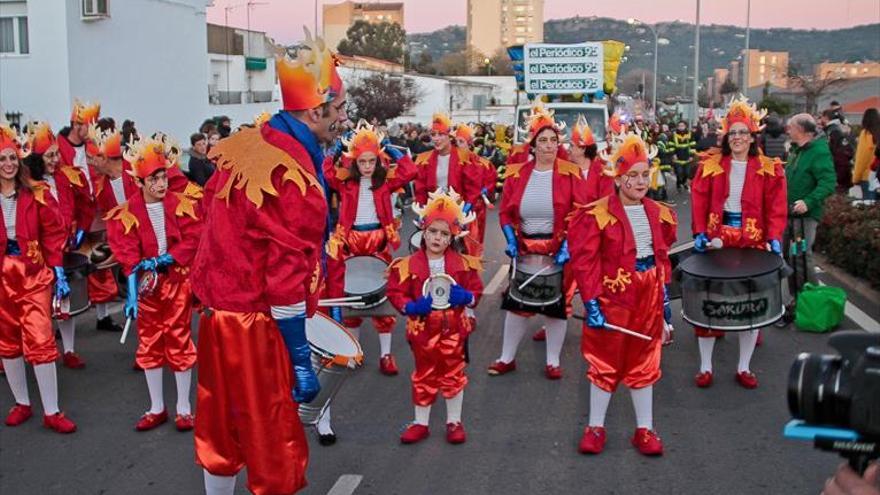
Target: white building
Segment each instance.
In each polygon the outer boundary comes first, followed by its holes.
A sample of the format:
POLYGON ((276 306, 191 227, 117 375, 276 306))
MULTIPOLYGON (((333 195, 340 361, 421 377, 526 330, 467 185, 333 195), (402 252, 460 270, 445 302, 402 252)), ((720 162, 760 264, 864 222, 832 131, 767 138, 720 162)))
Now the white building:
POLYGON ((0 0, 0 107, 4 113, 20 113, 24 119, 31 118, 49 120, 56 131, 68 123, 73 98, 101 101, 103 115, 115 117, 119 126, 122 119, 133 119, 141 132, 165 131, 184 142, 209 113, 206 20, 206 7, 211 0, 0 0))
POLYGON ((263 32, 207 24, 209 69, 208 80, 210 102, 215 105, 241 103, 264 103, 273 101, 273 95, 276 80, 275 67, 276 44, 263 32))

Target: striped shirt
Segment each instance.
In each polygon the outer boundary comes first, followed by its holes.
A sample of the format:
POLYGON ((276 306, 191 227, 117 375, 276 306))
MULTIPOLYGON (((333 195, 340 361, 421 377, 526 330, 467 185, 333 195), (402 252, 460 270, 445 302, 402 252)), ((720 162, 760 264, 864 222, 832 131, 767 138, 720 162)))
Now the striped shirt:
POLYGON ((530 176, 523 195, 522 201, 520 205, 521 230, 525 235, 553 234, 554 213, 552 200, 553 196, 553 169, 543 171, 534 170, 530 176))
POLYGON ((637 205, 625 205, 624 208, 634 236, 637 250, 636 256, 638 259, 654 255, 652 232, 650 226, 644 207, 641 203, 637 205))
POLYGON ((356 216, 354 223, 355 226, 373 224, 379 223, 374 201, 373 191, 371 190, 372 184, 372 179, 367 177, 360 177, 358 202, 356 216))
MULTIPOLYGON (((448 186, 449 180, 449 165, 451 153, 446 155, 438 155, 437 160, 437 188, 445 190, 448 186)), ((461 190, 456 192, 461 193, 461 190)))
POLYGON ((729 193, 724 205, 724 211, 735 213, 742 213, 741 197, 744 185, 747 166, 747 161, 734 161, 731 164, 729 180, 729 193))
POLYGON ((16 240, 16 222, 17 200, 17 195, 14 194, 9 197, 0 194, 0 207, 2 207, 2 212, 6 230, 6 235, 8 240, 16 240))
POLYGON ((445 273, 445 259, 446 258, 442 257, 434 260, 430 259, 428 260, 429 268, 430 272, 432 276, 434 275, 441 274, 445 273))
POLYGON ((154 203, 147 203, 146 207, 150 222, 158 244, 158 255, 167 254, 167 242, 165 230, 165 218, 164 205, 161 201, 154 203))
POLYGON ((52 175, 45 175, 44 180, 50 187, 50 192, 54 199, 58 202, 58 191, 56 181, 52 175))
POLYGON ((114 196, 118 204, 122 204, 126 202, 126 198, 125 194, 123 178, 121 177, 114 179, 110 179, 110 182, 114 196))
POLYGON ((74 147, 75 153, 73 161, 75 166, 81 169, 84 174, 89 187, 89 192, 94 194, 94 189, 86 158, 85 144, 81 144, 74 147))

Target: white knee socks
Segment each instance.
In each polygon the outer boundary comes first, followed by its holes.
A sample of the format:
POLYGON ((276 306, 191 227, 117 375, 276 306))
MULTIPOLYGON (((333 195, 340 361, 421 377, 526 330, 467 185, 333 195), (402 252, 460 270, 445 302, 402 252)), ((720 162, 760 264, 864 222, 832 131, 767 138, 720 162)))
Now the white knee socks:
POLYGON ((759 330, 739 332, 739 355, 738 372, 750 371, 750 361, 756 346, 759 330))
POLYGON ((379 333, 380 351, 380 357, 391 353, 391 345, 392 335, 389 331, 389 333, 379 333))
POLYGON ((105 318, 109 316, 109 312, 107 303, 96 303, 95 306, 97 319, 100 320, 105 318))
POLYGON ((714 346, 716 339, 715 337, 698 337, 698 343, 701 363, 700 368, 700 372, 712 372, 712 355, 714 346))
POLYGON ((590 388, 590 401, 589 426, 598 427, 604 427, 605 418, 612 394, 591 383, 590 388))
POLYGON ((414 423, 422 425, 427 426, 429 425, 429 421, 431 406, 415 406, 415 418, 414 423))
POLYGON ((642 428, 653 429, 653 418, 652 399, 653 385, 638 389, 630 389, 630 392, 632 400, 638 428, 642 428))
POLYGON ((233 495, 236 482, 236 476, 219 476, 211 474, 207 470, 203 470, 206 495, 233 495))
POLYGON ((565 339, 567 327, 567 320, 552 318, 546 318, 545 326, 546 332, 546 364, 553 366, 560 366, 560 355, 565 339))
POLYGON ((151 404, 150 410, 148 412, 152 414, 158 414, 165 410, 163 391, 163 384, 162 367, 144 370, 148 388, 151 404))
POLYGON ((74 352, 75 324, 73 317, 66 320, 58 320, 58 326, 61 336, 63 349, 65 353, 70 352, 74 352))
POLYGON ((509 363, 515 359, 518 346, 526 330, 528 318, 517 315, 509 311, 506 313, 504 326, 502 352, 501 356, 499 360, 505 363, 509 363))
POLYGON ((191 415, 190 393, 192 368, 187 370, 174 373, 177 387, 177 413, 181 415, 191 415))
POLYGON ((16 403, 23 405, 30 405, 24 360, 22 356, 14 359, 2 359, 3 364, 5 371, 7 380, 16 403))
POLYGON ((58 401, 58 393, 56 369, 55 362, 34 365, 34 369, 43 406, 44 415, 53 415, 59 412, 58 401))
POLYGON ((463 390, 453 397, 446 400, 447 414, 447 424, 461 422, 461 416, 464 390, 463 390))
POLYGON ((331 426, 331 412, 329 404, 323 412, 321 416, 317 425, 317 430, 320 435, 326 435, 334 433, 331 426))

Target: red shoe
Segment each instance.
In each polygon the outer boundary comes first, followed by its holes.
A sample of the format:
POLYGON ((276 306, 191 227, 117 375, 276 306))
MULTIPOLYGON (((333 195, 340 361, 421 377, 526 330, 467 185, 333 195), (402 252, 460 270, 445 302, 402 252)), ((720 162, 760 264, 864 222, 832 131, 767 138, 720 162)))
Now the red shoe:
POLYGON ((5 425, 14 427, 21 424, 28 420, 32 415, 32 406, 28 405, 17 404, 11 408, 5 420, 5 425))
POLYGON ((86 364, 81 358, 78 354, 72 351, 68 351, 63 354, 62 358, 62 362, 65 367, 72 369, 81 369, 86 367, 86 364))
POLYGON ((393 355, 389 353, 381 357, 379 363, 380 372, 385 375, 390 376, 394 376, 398 374, 398 369, 393 355))
POLYGON ((545 365, 545 375, 548 380, 557 380, 562 378, 562 370, 560 366, 545 365))
POLYGON ((181 432, 193 430, 194 426, 194 416, 191 414, 184 414, 186 415, 177 414, 175 421, 176 429, 181 432))
POLYGON ((502 375, 516 370, 516 364, 515 360, 508 363, 505 363, 499 360, 493 363, 488 369, 488 374, 494 376, 502 375))
POLYGON ((606 441, 606 432, 604 427, 598 426, 595 427, 589 426, 584 429, 584 432, 578 448, 579 452, 583 454, 598 454, 603 451, 606 441))
POLYGON ((663 454, 663 445, 659 436, 652 430, 645 428, 637 428, 631 441, 633 446, 642 454, 648 456, 659 456, 663 454))
POLYGON ((461 422, 457 422, 455 423, 447 423, 446 428, 446 441, 451 444, 460 444, 465 443, 466 439, 466 435, 465 431, 461 422))
POLYGON ((401 443, 406 444, 411 444, 419 442, 429 437, 430 433, 428 426, 412 423, 406 429, 400 436, 401 443))
POLYGON ((545 327, 542 326, 542 328, 534 334, 533 333, 532 340, 535 341, 545 341, 546 339, 546 331, 545 327))
POLYGON ((43 421, 43 425, 47 428, 51 429, 58 433, 66 434, 75 432, 77 428, 75 423, 66 417, 63 412, 59 412, 52 415, 44 415, 43 421))
POLYGON ((759 346, 761 346, 763 342, 763 336, 761 331, 759 329, 758 332, 756 342, 756 347, 759 346))
POLYGON ((157 414, 149 413, 145 413, 136 424, 136 431, 147 431, 155 428, 168 421, 168 415, 166 410, 164 410, 157 414))
POLYGON ((713 374, 711 371, 699 372, 695 377, 695 383, 697 387, 702 388, 707 388, 711 386, 713 382, 713 374))
POLYGON ((744 371, 736 374, 735 378, 738 383, 743 387, 747 389, 754 389, 758 387, 758 381, 756 375, 750 371, 744 371))

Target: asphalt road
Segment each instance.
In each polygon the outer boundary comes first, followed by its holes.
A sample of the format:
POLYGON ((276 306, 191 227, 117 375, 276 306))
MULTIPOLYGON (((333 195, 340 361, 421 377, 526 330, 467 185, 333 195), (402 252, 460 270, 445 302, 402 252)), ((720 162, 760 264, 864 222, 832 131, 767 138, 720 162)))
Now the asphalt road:
MULTIPOLYGON (((561 361, 565 378, 554 383, 543 378, 544 344, 524 339, 517 357, 518 371, 501 377, 489 377, 484 370, 500 354, 503 314, 499 309, 501 289, 483 299, 477 311, 479 326, 470 343, 470 383, 465 393, 463 418, 469 441, 456 447, 444 441, 445 405, 439 399, 432 413, 432 438, 417 445, 402 446, 397 435, 412 416, 408 375, 413 361, 404 341, 402 321, 394 331, 394 349, 402 374, 389 378, 378 373, 378 340, 371 330, 362 333, 366 365, 346 382, 332 410, 339 443, 323 448, 312 434, 308 494, 352 493, 344 487, 357 485, 355 494, 529 494, 533 493, 776 494, 816 493, 841 460, 803 443, 782 438, 782 428, 789 418, 785 398, 788 368, 799 351, 826 352, 825 336, 773 328, 764 331, 764 343, 756 352, 751 365, 761 381, 758 390, 744 390, 733 381, 739 347, 735 335, 719 341, 715 351, 716 384, 708 390, 697 389, 692 382, 699 361, 696 341, 678 315, 679 305, 673 302, 677 342, 663 351, 663 377, 655 387, 654 422, 667 450, 662 458, 643 458, 628 443, 635 425, 631 402, 625 389, 614 395, 607 418, 608 442, 605 453, 591 458, 577 454, 577 446, 589 407, 586 365, 579 352, 580 322, 570 321, 561 361)), ((88 363, 86 370, 74 371, 59 366, 61 406, 80 426, 74 435, 61 436, 40 427, 38 391, 31 375, 30 390, 37 416, 17 429, 0 425, 0 494, 178 494, 202 492, 202 472, 194 463, 192 434, 179 433, 169 424, 151 432, 135 433, 133 425, 149 404, 143 374, 131 370, 136 339, 120 346, 117 335, 94 331, 94 311, 78 318, 77 349, 88 363)), ((490 218, 484 280, 487 284, 505 262, 502 237, 494 215, 490 218)), ((690 239, 687 201, 679 200, 681 239, 690 239)), ((175 398, 173 377, 165 373, 166 406, 173 409, 175 398)), ((7 384, 0 385, 0 412, 13 405, 7 384)), ((243 476, 239 476, 239 493, 245 493, 243 476)), ((876 309, 861 307, 876 318, 876 309)))

